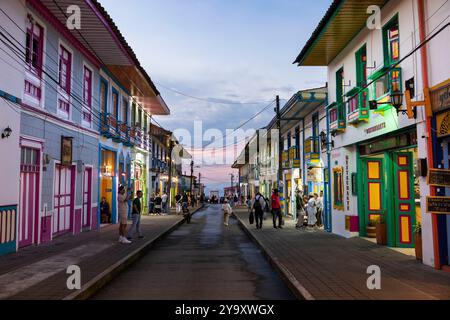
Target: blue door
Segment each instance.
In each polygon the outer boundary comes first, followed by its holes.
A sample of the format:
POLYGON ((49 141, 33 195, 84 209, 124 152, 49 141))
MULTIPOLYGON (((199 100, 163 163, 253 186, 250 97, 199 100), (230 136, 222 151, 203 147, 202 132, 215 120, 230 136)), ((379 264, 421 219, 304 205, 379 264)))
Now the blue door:
MULTIPOLYGON (((441 224, 444 228, 446 232, 445 232, 447 244, 447 256, 446 263, 449 264, 450 254, 450 215, 446 215, 441 218, 442 219, 447 220, 441 224)), ((446 138, 442 143, 443 147, 443 160, 444 168, 446 169, 450 169, 450 138, 446 138)), ((445 191, 445 196, 450 196, 450 188, 446 188, 445 191)))

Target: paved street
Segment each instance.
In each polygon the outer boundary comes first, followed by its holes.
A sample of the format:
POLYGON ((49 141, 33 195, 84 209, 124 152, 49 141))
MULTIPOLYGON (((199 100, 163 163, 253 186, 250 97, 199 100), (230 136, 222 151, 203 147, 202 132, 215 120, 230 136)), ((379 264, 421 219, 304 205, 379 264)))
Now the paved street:
POLYGON ((161 242, 154 246, 148 253, 97 294, 93 299, 161 299, 165 300, 184 299, 212 299, 216 300, 267 299, 294 299, 294 297, 251 241, 238 225, 236 219, 231 219, 229 228, 222 225, 222 212, 220 206, 212 205, 206 210, 202 210, 195 215, 190 225, 184 225, 171 234, 161 242))
POLYGON ((311 299, 407 299, 450 299, 450 273, 441 272, 425 266, 413 257, 403 254, 384 246, 380 246, 361 238, 346 239, 320 230, 302 231, 296 229, 292 221, 287 221, 284 230, 273 229, 271 219, 266 220, 263 230, 255 230, 255 227, 248 224, 248 215, 245 209, 236 211, 236 215, 243 226, 259 244, 270 259, 277 262, 287 272, 291 282, 295 282, 300 289, 311 299), (378 265, 381 269, 381 290, 369 290, 366 285, 368 277, 367 268, 372 265, 378 265))

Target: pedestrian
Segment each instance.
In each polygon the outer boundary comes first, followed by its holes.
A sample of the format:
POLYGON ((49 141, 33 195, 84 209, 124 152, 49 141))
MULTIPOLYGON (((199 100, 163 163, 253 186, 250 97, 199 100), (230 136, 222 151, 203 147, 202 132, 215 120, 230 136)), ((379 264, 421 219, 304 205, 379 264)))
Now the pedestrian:
POLYGON ((164 213, 168 213, 167 207, 168 203, 168 197, 166 192, 164 190, 162 197, 161 196, 162 202, 162 212, 164 213))
POLYGON ((321 190, 320 195, 320 197, 316 192, 315 194, 316 206, 317 210, 316 214, 317 224, 318 227, 322 227, 323 225, 323 193, 321 190))
POLYGON ((256 227, 258 229, 262 229, 263 222, 264 212, 266 205, 266 203, 263 196, 258 192, 255 197, 253 204, 253 208, 255 213, 256 227))
POLYGON ((239 200, 237 195, 235 193, 234 197, 233 201, 234 200, 233 206, 234 205, 233 207, 235 208, 238 204, 238 200, 239 200))
POLYGON ((247 205, 248 213, 250 214, 252 210, 252 200, 250 194, 249 196, 248 194, 246 203, 247 205))
POLYGON ((273 219, 273 226, 276 230, 277 226, 277 218, 278 220, 278 228, 282 230, 282 224, 283 222, 281 210, 281 204, 280 199, 278 195, 278 189, 274 189, 271 199, 271 203, 273 219))
POLYGON ((179 193, 175 196, 176 206, 176 214, 179 215, 181 214, 182 206, 181 208, 182 202, 181 204, 182 198, 182 197, 179 193))
POLYGON ((162 209, 162 198, 158 193, 155 198, 155 214, 157 215, 161 215, 162 209))
POLYGON ((229 203, 228 199, 225 199, 223 204, 222 207, 224 215, 224 224, 225 226, 229 226, 229 218, 232 213, 232 209, 229 203))
POLYGON ((105 224, 108 224, 112 222, 111 219, 110 205, 109 204, 106 199, 106 197, 102 197, 100 205, 100 210, 101 222, 105 224))
POLYGON ((151 198, 150 196, 149 207, 149 214, 154 214, 155 212, 155 193, 152 193, 151 198))
POLYGON ((141 215, 141 208, 142 210, 141 203, 141 199, 143 195, 143 192, 139 190, 140 191, 137 191, 136 197, 133 201, 132 206, 132 225, 130 231, 129 231, 127 239, 131 241, 135 234, 137 233, 139 238, 142 240, 143 236, 140 229, 141 215))
POLYGON ((316 205, 316 201, 313 193, 310 193, 308 202, 307 206, 308 220, 308 227, 310 227, 310 228, 315 226, 317 221, 316 216, 317 209, 316 205))
POLYGON ((118 199, 119 225, 119 243, 126 244, 130 244, 131 242, 126 237, 127 222, 128 217, 129 205, 128 207, 129 196, 128 191, 125 186, 123 186, 123 185, 119 187, 118 199))
POLYGON ((305 204, 303 196, 301 191, 299 190, 297 190, 296 195, 296 201, 297 217, 297 221, 296 228, 302 228, 304 227, 305 209, 305 204))

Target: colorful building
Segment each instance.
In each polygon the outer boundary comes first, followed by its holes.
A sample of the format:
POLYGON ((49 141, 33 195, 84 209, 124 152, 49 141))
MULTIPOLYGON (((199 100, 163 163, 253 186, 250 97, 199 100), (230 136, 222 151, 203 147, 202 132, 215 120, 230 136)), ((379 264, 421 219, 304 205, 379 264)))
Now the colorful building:
MULTIPOLYGON (((436 219, 436 215, 427 212, 425 196, 430 194, 425 175, 420 172, 428 153, 427 115, 424 108, 415 108, 414 112, 407 112, 406 92, 415 100, 426 99, 428 86, 423 79, 429 77, 426 65, 431 64, 433 84, 445 86, 449 69, 440 65, 445 61, 441 53, 448 51, 448 41, 433 39, 426 45, 433 59, 423 59, 423 51, 418 47, 426 37, 419 35, 424 31, 426 36, 433 34, 433 27, 445 22, 448 8, 443 1, 384 1, 363 1, 349 0, 333 2, 325 16, 295 61, 300 66, 326 66, 328 71, 328 95, 327 118, 329 130, 326 139, 331 146, 330 163, 331 170, 330 175, 332 211, 332 232, 347 237, 367 235, 366 228, 370 223, 384 222, 387 229, 387 242, 389 246, 410 248, 415 246, 414 228, 422 222, 424 263, 435 267, 438 243, 443 256, 448 246, 444 244, 445 218, 436 219), (368 15, 365 10, 372 4, 381 7, 380 26, 367 27, 368 15), (432 231, 437 226, 441 236, 432 231)), ((441 254, 441 262, 446 261, 441 254)))

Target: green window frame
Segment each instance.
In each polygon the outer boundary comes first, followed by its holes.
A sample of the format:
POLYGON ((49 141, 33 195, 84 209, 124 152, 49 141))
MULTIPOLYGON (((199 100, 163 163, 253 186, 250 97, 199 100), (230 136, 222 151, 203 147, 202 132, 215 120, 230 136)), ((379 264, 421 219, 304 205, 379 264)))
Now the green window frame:
POLYGON ((384 25, 382 29, 383 43, 384 65, 387 66, 392 66, 400 60, 400 44, 399 25, 398 12, 391 20, 384 25))
POLYGON ((356 64, 356 71, 357 87, 362 88, 367 84, 367 47, 365 43, 355 54, 356 64))

